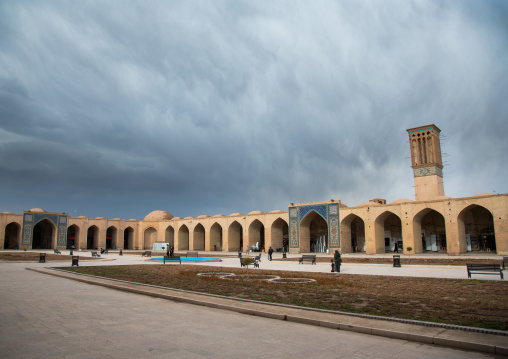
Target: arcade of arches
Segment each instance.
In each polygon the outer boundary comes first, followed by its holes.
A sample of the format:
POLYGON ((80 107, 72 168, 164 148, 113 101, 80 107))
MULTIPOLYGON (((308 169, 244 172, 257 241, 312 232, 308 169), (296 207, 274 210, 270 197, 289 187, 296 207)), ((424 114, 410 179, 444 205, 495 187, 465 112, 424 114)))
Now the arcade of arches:
POLYGON ((441 252, 455 255, 469 252, 482 251, 508 255, 508 195, 486 195, 456 199, 446 198, 432 201, 416 202, 408 200, 398 201, 387 204, 371 201, 355 207, 348 207, 339 202, 321 202, 289 206, 293 208, 306 207, 312 210, 303 211, 295 227, 291 224, 290 212, 276 211, 265 213, 259 212, 226 216, 201 216, 197 218, 175 218, 167 212, 159 210, 154 212, 163 212, 162 218, 152 219, 149 214, 143 221, 81 217, 69 217, 63 242, 58 241, 56 220, 50 220, 55 214, 48 214, 46 219, 41 213, 38 218, 43 218, 33 224, 29 246, 22 244, 23 215, 0 213, 0 232, 2 249, 19 249, 25 247, 29 249, 78 248, 85 249, 151 249, 155 242, 165 242, 179 251, 185 250, 234 252, 254 246, 267 250, 270 246, 275 250, 297 253, 332 252, 336 249, 344 253, 364 252, 368 254, 391 252, 397 247, 405 253, 441 252), (313 210, 319 206, 330 206, 338 204, 338 232, 335 238, 333 214, 313 210), (295 242, 292 236, 297 236, 295 242))

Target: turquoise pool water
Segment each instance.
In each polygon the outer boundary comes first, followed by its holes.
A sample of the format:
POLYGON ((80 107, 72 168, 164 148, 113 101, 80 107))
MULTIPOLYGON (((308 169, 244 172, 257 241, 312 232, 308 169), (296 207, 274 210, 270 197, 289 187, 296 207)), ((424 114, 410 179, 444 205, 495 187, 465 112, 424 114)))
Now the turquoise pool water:
MULTIPOLYGON (((184 262, 189 262, 216 261, 221 261, 221 259, 219 258, 207 258, 205 257, 199 258, 190 257, 192 258, 181 257, 181 261, 184 262)), ((164 261, 162 257, 157 257, 155 258, 150 258, 150 260, 160 261, 164 261)))

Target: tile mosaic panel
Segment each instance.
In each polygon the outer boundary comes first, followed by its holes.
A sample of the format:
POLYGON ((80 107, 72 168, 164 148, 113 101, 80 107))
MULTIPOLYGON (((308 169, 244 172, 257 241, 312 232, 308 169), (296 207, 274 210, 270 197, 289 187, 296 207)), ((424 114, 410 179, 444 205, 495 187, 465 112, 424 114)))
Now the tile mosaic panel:
POLYGON ((299 218, 300 220, 306 216, 310 211, 314 210, 319 214, 326 220, 327 218, 327 206, 328 205, 325 204, 321 205, 311 205, 299 207, 299 218))

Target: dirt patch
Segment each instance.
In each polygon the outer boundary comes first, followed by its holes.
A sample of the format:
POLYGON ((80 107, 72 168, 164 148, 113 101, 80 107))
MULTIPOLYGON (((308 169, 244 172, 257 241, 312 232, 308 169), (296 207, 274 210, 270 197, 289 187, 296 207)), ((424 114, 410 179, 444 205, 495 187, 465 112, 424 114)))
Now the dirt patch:
POLYGON ((229 268, 204 268, 200 266, 188 266, 139 265, 135 266, 111 266, 67 268, 76 272, 161 286, 247 299, 350 312, 470 326, 503 330, 508 330, 508 282, 476 280, 462 280, 354 275, 331 273, 308 273, 229 268), (216 275, 198 276, 204 272, 225 272, 240 275, 249 274, 249 280, 225 280, 216 275), (276 283, 265 280, 267 276, 275 275, 286 279, 276 283), (291 278, 311 278, 316 282, 294 283, 291 278), (259 281, 251 274, 263 275, 259 281))

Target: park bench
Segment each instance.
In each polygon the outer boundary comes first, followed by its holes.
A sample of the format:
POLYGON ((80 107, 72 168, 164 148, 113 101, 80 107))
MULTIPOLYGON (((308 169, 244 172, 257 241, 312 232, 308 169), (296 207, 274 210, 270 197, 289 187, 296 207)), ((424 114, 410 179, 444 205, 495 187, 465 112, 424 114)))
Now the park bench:
POLYGON ((482 274, 499 274, 502 280, 503 279, 504 279, 503 273, 501 269, 501 265, 497 264, 467 264, 468 279, 469 278, 471 278, 471 274, 473 273, 482 274))
POLYGON ((164 264, 167 262, 165 261, 170 262, 179 262, 180 265, 181 263, 181 257, 179 256, 175 256, 171 257, 167 256, 164 256, 163 263, 164 264))
POLYGON ((505 270, 505 268, 508 263, 508 257, 503 257, 503 263, 502 261, 503 270, 505 270))
POLYGON ((254 259, 250 257, 241 257, 240 260, 241 267, 245 267, 247 266, 244 261, 247 259, 252 259, 255 260, 251 263, 253 264, 255 268, 259 268, 259 261, 256 256, 254 259))
POLYGON ((304 261, 309 262, 311 262, 311 264, 316 264, 316 255, 302 255, 302 256, 299 260, 299 264, 303 264, 304 261))
POLYGON ((96 251, 92 251, 91 253, 92 257, 96 257, 100 258, 102 256, 96 251))
POLYGON ((61 251, 57 250, 59 249, 54 249, 54 254, 61 254, 61 251))
POLYGON ((151 251, 145 251, 142 255, 142 257, 151 257, 151 251))
POLYGON ((198 252, 187 252, 186 255, 186 257, 197 257, 195 258, 199 257, 199 256, 198 252))

